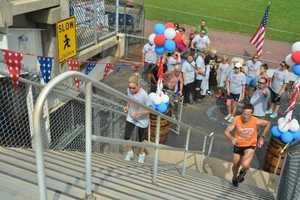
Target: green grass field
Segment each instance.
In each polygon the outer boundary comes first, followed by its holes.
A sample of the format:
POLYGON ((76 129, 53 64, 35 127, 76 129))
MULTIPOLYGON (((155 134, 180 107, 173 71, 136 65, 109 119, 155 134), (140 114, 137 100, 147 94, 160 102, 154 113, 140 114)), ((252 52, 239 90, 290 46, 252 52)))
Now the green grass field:
MULTIPOLYGON (((197 25, 201 17, 207 20, 209 30, 221 30, 229 32, 238 32, 247 34, 250 38, 255 31, 262 18, 265 9, 269 1, 265 0, 145 0, 145 11, 146 19, 177 22, 181 24, 197 25)), ((294 42, 300 40, 300 0, 272 0, 267 33, 267 38, 275 40, 294 42)))

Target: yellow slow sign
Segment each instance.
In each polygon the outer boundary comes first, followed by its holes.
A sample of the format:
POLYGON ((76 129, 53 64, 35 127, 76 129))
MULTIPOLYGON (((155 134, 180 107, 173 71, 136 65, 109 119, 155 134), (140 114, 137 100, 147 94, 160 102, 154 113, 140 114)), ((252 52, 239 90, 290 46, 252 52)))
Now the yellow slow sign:
POLYGON ((56 34, 57 38, 58 54, 59 62, 62 62, 69 58, 76 56, 77 51, 76 42, 76 21, 75 17, 71 17, 57 22, 56 25, 56 34))

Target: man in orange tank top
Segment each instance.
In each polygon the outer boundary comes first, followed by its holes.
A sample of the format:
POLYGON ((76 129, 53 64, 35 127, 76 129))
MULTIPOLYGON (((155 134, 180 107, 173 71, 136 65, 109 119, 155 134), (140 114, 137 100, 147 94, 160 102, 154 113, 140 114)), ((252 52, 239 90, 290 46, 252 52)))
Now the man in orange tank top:
POLYGON ((264 143, 264 139, 267 135, 269 131, 271 124, 269 121, 257 118, 252 115, 253 111, 253 106, 250 104, 246 104, 243 108, 242 114, 235 117, 233 123, 228 126, 225 130, 225 136, 230 140, 233 145, 233 164, 232 168, 233 174, 232 182, 234 186, 238 186, 239 183, 243 181, 247 171, 250 167, 255 151, 256 147, 261 148, 264 143), (264 128, 263 134, 259 136, 258 133, 257 126, 263 126, 264 128), (230 133, 235 132, 234 136, 230 133))

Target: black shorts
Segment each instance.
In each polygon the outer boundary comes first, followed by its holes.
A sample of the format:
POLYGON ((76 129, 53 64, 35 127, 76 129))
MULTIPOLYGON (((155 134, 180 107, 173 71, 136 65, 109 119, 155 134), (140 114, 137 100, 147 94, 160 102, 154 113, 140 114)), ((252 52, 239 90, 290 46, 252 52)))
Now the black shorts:
POLYGON ((270 88, 268 89, 270 89, 271 97, 271 102, 278 105, 280 104, 280 96, 276 93, 270 88))
POLYGON ((230 95, 226 98, 231 99, 235 101, 238 102, 240 97, 240 94, 236 94, 230 93, 230 95))
POLYGON ((138 129, 138 136, 139 142, 141 142, 145 140, 146 138, 147 140, 147 128, 144 128, 138 127, 130 122, 126 121, 125 132, 125 140, 129 140, 130 139, 135 128, 136 126, 138 129))
POLYGON ((255 150, 257 148, 255 146, 251 146, 243 147, 234 146, 233 149, 233 153, 238 154, 241 156, 243 156, 244 155, 246 150, 251 149, 255 150))

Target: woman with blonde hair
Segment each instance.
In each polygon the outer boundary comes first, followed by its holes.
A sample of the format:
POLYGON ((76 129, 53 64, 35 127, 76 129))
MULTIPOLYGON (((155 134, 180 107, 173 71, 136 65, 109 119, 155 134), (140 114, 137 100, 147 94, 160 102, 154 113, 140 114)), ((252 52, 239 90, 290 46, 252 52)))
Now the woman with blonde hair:
MULTIPOLYGON (((143 142, 146 138, 147 134, 147 129, 149 122, 149 111, 138 105, 132 102, 128 102, 126 107, 124 109, 127 114, 125 132, 125 140, 129 140, 131 137, 133 132, 137 127, 138 131, 138 138, 139 142, 143 142)), ((139 75, 132 75, 128 81, 128 86, 127 93, 130 98, 146 106, 150 106, 151 102, 145 90, 141 88, 139 75)), ((127 152, 126 157, 125 155, 125 160, 129 161, 134 158, 134 154, 131 145, 126 145, 125 148, 127 152)), ((140 148, 139 152, 138 163, 144 163, 145 157, 145 153, 144 148, 140 148)))

